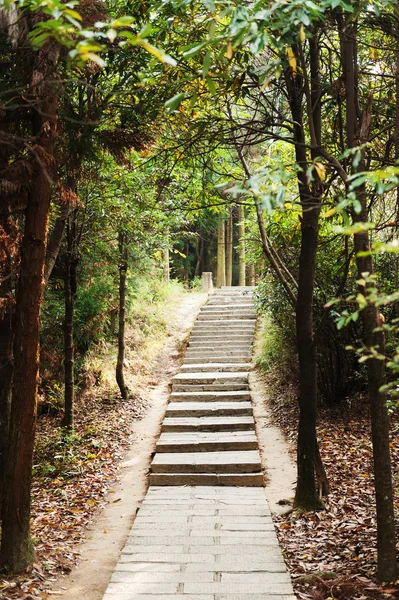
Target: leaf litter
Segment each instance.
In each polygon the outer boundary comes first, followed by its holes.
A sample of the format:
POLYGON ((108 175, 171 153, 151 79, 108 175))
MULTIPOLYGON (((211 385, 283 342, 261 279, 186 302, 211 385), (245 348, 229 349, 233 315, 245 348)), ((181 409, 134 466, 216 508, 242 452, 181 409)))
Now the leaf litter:
MULTIPOLYGON (((304 513, 288 510, 285 514, 274 517, 276 529, 293 582, 298 600, 385 600, 399 597, 399 581, 382 586, 375 578, 377 565, 376 546, 376 523, 372 463, 372 450, 369 413, 360 399, 351 405, 334 409, 322 409, 319 414, 317 431, 321 454, 331 488, 324 511, 304 513)), ((272 408, 273 419, 280 427, 295 450, 298 410, 296 405, 278 402, 272 408)), ((391 446, 392 466, 399 464, 399 420, 392 420, 391 446)), ((395 514, 398 535, 399 531, 399 475, 393 467, 395 514)))
POLYGON ((74 434, 63 433, 59 426, 59 418, 47 415, 38 417, 33 473, 32 496, 32 519, 31 530, 36 552, 35 562, 24 572, 16 576, 0 575, 0 600, 47 600, 57 596, 57 592, 48 589, 59 575, 69 573, 79 560, 78 546, 83 540, 88 526, 98 509, 107 503, 106 495, 118 479, 118 468, 132 440, 131 422, 144 416, 147 406, 147 402, 137 395, 126 402, 117 397, 100 398, 88 393, 76 411, 74 434))

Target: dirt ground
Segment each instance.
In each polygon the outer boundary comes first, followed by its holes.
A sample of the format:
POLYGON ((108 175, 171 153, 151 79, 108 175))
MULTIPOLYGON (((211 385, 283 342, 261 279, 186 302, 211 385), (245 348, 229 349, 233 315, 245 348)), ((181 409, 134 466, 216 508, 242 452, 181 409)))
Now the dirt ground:
MULTIPOLYGON (((147 389, 148 410, 144 418, 132 424, 133 443, 122 465, 118 484, 108 495, 108 503, 99 514, 88 531, 86 541, 78 548, 81 556, 79 566, 68 575, 58 579, 49 593, 67 600, 101 600, 141 503, 145 496, 148 485, 147 474, 168 401, 170 380, 179 369, 182 360, 180 346, 187 336, 201 306, 206 300, 206 294, 193 293, 186 296, 177 309, 175 323, 170 332, 169 340, 160 352, 157 363, 157 378, 160 382, 151 389, 147 389)), ((254 403, 254 410, 263 466, 266 472, 266 493, 272 512, 278 513, 286 510, 286 506, 278 504, 278 501, 292 498, 296 474, 294 464, 287 445, 278 428, 272 425, 267 408, 267 400, 261 378, 255 373, 251 373, 251 385, 254 403)))

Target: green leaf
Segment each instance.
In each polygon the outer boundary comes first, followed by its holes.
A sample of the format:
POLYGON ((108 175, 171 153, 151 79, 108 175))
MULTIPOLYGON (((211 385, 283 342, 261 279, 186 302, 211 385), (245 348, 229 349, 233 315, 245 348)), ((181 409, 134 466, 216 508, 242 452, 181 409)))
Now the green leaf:
POLYGON ((139 35, 141 38, 145 38, 150 35, 151 35, 153 28, 151 24, 147 23, 142 28, 139 33, 139 35))
POLYGON ((183 53, 183 57, 186 59, 196 55, 205 45, 205 43, 201 43, 201 44, 195 46, 189 50, 183 53))
POLYGON ((217 89, 215 83, 211 77, 207 77, 206 80, 207 85, 209 90, 212 95, 216 95, 217 93, 217 89))
POLYGON ((169 111, 171 112, 177 109, 185 98, 185 94, 183 93, 179 93, 171 98, 165 102, 165 108, 169 111))
POLYGON ((205 56, 205 59, 204 59, 202 71, 203 79, 205 79, 208 73, 211 61, 211 55, 210 51, 208 51, 205 56))

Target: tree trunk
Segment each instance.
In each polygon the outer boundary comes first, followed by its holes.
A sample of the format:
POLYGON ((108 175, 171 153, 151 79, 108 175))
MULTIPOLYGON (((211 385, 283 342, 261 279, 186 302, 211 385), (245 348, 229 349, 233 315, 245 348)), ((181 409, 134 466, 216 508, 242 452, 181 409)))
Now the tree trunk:
POLYGON ((27 567, 33 559, 34 551, 30 533, 30 502, 33 450, 37 408, 37 391, 39 360, 39 346, 40 314, 44 284, 43 280, 52 183, 49 175, 53 165, 54 134, 57 117, 57 98, 54 92, 55 83, 53 79, 41 92, 41 97, 46 99, 39 104, 40 113, 35 113, 35 120, 40 138, 40 143, 34 148, 35 156, 40 156, 41 164, 36 163, 28 198, 25 216, 25 224, 20 275, 16 300, 16 310, 14 340, 14 374, 8 450, 6 467, 1 548, 1 563, 5 565, 13 572, 17 572, 27 567))
POLYGON ((64 416, 62 422, 62 426, 69 430, 73 431, 74 421, 74 311, 77 288, 77 270, 78 260, 76 254, 76 209, 73 214, 68 218, 67 229, 67 246, 66 261, 64 283, 65 309, 64 334, 64 383, 65 387, 64 394, 64 416))
POLYGON ((13 364, 12 345, 13 335, 12 322, 13 316, 11 310, 5 310, 3 315, 0 318, 0 515, 1 515, 4 485, 4 476, 5 468, 10 415, 11 401, 11 391, 13 372, 13 364))
MULTIPOLYGON (((389 582, 397 580, 396 543, 393 498, 391 460, 389 442, 389 434, 390 430, 385 393, 380 391, 385 382, 385 361, 370 357, 367 361, 368 391, 371 415, 374 473, 377 520, 377 555, 378 567, 377 576, 382 581, 389 582)), ((385 351, 384 331, 375 332, 376 328, 381 327, 380 315, 376 306, 369 303, 362 311, 362 318, 364 330, 364 342, 366 350, 375 347, 380 354, 384 355, 385 351)), ((372 273, 373 263, 371 256, 359 256, 359 252, 367 251, 370 247, 367 231, 355 235, 355 243, 356 259, 359 279, 364 272, 372 273)), ((359 290, 365 297, 367 293, 364 286, 359 286, 359 290)), ((363 217, 367 221, 367 211, 358 217, 363 217)))
POLYGON ((253 264, 248 264, 247 270, 246 281, 246 285, 251 287, 255 285, 255 269, 253 264))
POLYGON ((233 215, 231 209, 226 223, 226 286, 232 286, 232 281, 233 259, 233 215))
POLYGON ((202 237, 200 237, 199 240, 199 245, 197 253, 197 258, 195 270, 195 275, 196 277, 200 276, 200 273, 205 269, 201 268, 203 267, 204 249, 204 245, 205 247, 204 241, 202 237))
POLYGON ((128 252, 126 235, 120 232, 118 240, 120 256, 119 273, 119 318, 118 341, 118 353, 116 369, 116 380, 120 390, 121 395, 124 400, 128 400, 129 396, 129 390, 125 383, 124 378, 125 340, 125 313, 126 291, 126 279, 128 264, 128 252))
POLYGON ((245 248, 245 209, 243 205, 239 203, 238 208, 238 214, 239 248, 239 286, 245 286, 246 282, 246 271, 245 248))
POLYGON ((296 329, 299 364, 300 412, 298 431, 298 475, 295 499, 295 506, 305 510, 312 510, 321 508, 321 502, 316 490, 315 479, 316 420, 317 410, 317 366, 316 347, 313 343, 313 297, 318 231, 318 213, 314 207, 313 210, 303 210, 301 228, 301 247, 299 263, 299 280, 296 313, 296 329))
MULTIPOLYGON (((311 191, 306 174, 308 166, 307 160, 301 99, 304 91, 307 102, 307 113, 313 146, 319 142, 320 132, 315 130, 316 119, 314 113, 317 108, 312 106, 311 93, 307 85, 305 63, 303 75, 286 72, 286 79, 289 102, 294 125, 294 133, 296 160, 301 170, 297 176, 302 213, 301 222, 301 243, 299 263, 299 276, 296 309, 296 330, 299 365, 300 412, 298 430, 297 466, 298 474, 294 506, 304 510, 316 510, 324 507, 317 492, 315 476, 315 456, 317 444, 316 429, 317 405, 317 363, 316 346, 313 339, 313 298, 318 238, 318 222, 320 211, 321 185, 317 179, 311 191)), ((315 64, 314 57, 311 57, 311 79, 314 86, 318 81, 318 73, 313 71, 315 64)), ((311 47, 311 52, 317 51, 317 44, 311 47)))
POLYGON ((225 258, 225 221, 221 218, 218 229, 217 252, 217 270, 216 287, 220 288, 221 287, 226 285, 225 258))
MULTIPOLYGON (((397 579, 396 545, 394 515, 391 462, 389 443, 389 422, 385 394, 380 391, 385 382, 385 362, 371 356, 367 361, 368 391, 371 419, 377 523, 377 576, 382 581, 391 582, 397 579)), ((342 52, 342 67, 345 80, 346 98, 346 120, 347 142, 349 148, 361 145, 368 141, 372 112, 372 96, 370 96, 368 104, 360 116, 357 111, 357 83, 356 79, 357 67, 357 49, 356 24, 347 25, 340 22, 340 37, 342 52)), ((369 302, 362 312, 362 317, 364 332, 364 344, 366 351, 374 346, 382 356, 385 352, 385 336, 383 331, 375 331, 381 324, 378 308, 369 302)), ((354 235, 354 245, 359 279, 363 279, 363 273, 373 273, 373 259, 371 254, 362 256, 370 251, 369 231, 362 231, 354 235)), ((368 222, 367 195, 364 185, 356 189, 356 195, 361 207, 361 212, 353 218, 354 222, 368 222)), ((357 171, 366 171, 366 162, 363 154, 357 171)), ((359 292, 367 298, 367 283, 359 286, 359 292)))
MULTIPOLYGON (((11 395, 13 372, 13 354, 12 350, 13 340, 13 320, 14 316, 12 286, 12 262, 7 251, 6 245, 2 245, 2 249, 7 255, 7 260, 3 261, 1 273, 4 279, 0 286, 1 309, 0 312, 0 522, 1 516, 4 481, 4 476, 6 460, 11 402, 11 395)), ((13 230, 8 215, 1 219, 1 227, 7 236, 13 236, 13 230)))
POLYGON ((64 231, 66 220, 67 220, 71 209, 69 205, 61 206, 60 215, 56 220, 48 242, 46 253, 45 273, 44 274, 45 286, 48 283, 54 266, 58 256, 64 231))
POLYGON ((165 247, 164 249, 163 247, 163 277, 165 282, 169 284, 170 278, 170 258, 169 247, 165 247))

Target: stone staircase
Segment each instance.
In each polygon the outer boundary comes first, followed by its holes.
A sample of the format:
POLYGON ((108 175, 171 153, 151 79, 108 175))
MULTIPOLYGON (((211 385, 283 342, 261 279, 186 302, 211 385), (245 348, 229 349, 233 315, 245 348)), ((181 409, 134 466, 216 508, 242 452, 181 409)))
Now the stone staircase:
POLYGON ((150 485, 163 486, 212 486, 216 485, 233 486, 263 486, 263 477, 255 430, 248 380, 251 358, 251 350, 256 322, 256 316, 252 299, 252 288, 238 287, 224 287, 214 293, 199 314, 192 331, 185 361, 180 371, 172 380, 172 392, 151 468, 150 485))
POLYGON ((150 486, 137 515, 105 594, 102 600, 253 600, 296 600, 274 529, 265 495, 248 382, 255 319, 250 288, 223 288, 213 294, 196 321, 183 367, 173 380, 173 388, 151 469, 150 486))

